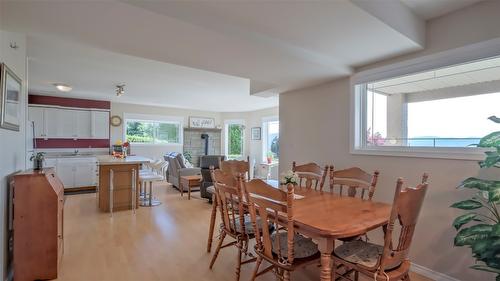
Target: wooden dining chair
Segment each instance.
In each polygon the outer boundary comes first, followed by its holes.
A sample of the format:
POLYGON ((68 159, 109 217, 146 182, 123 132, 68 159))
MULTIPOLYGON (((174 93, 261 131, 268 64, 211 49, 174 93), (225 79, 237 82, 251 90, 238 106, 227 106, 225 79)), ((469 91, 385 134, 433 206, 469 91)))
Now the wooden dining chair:
POLYGON ((244 212, 243 203, 243 198, 241 190, 239 186, 240 182, 232 174, 219 170, 211 170, 216 192, 216 198, 220 212, 222 224, 221 224, 219 240, 211 261, 209 267, 211 270, 215 262, 221 249, 230 246, 236 246, 238 252, 236 270, 236 280, 239 280, 241 265, 247 263, 254 262, 257 258, 252 258, 242 261, 243 255, 247 256, 249 239, 254 238, 254 228, 252 226, 250 216, 244 212), (235 240, 224 245, 224 240, 228 236, 235 240))
POLYGON ((309 163, 300 165, 296 165, 295 160, 292 164, 292 171, 298 175, 299 179, 299 183, 298 184, 300 188, 305 181, 305 188, 312 188, 313 184, 315 190, 317 189, 319 184, 319 190, 322 191, 326 178, 328 171, 328 166, 327 164, 323 170, 318 164, 314 163, 309 163))
POLYGON ((387 225, 383 227, 384 233, 384 246, 358 240, 345 243, 335 249, 333 259, 333 268, 338 270, 333 271, 332 280, 342 279, 351 280, 358 280, 359 272, 376 280, 384 281, 401 280, 409 281, 410 262, 408 259, 408 255, 421 207, 428 187, 427 180, 427 174, 424 174, 423 183, 419 184, 416 188, 408 187, 403 189, 403 181, 400 177, 397 182, 391 213, 387 225), (397 244, 393 244, 393 237, 394 225, 396 221, 399 222, 400 230, 397 244))
POLYGON ((346 188, 347 195, 351 197, 356 197, 356 196, 360 190, 359 195, 360 199, 365 199, 366 192, 368 197, 367 199, 371 200, 374 194, 378 179, 379 173, 380 172, 376 171, 372 174, 370 174, 357 167, 334 171, 334 166, 330 166, 330 189, 333 193, 336 185, 340 188, 338 193, 342 196, 344 195, 344 188, 346 188))
POLYGON ((248 155, 246 161, 244 160, 229 160, 221 161, 220 164, 220 168, 221 170, 232 174, 236 177, 242 174, 246 175, 247 180, 250 180, 250 162, 249 157, 248 155))
POLYGON ((294 190, 293 185, 289 184, 286 191, 271 186, 259 179, 255 179, 248 182, 242 182, 248 202, 251 219, 253 227, 256 228, 259 224, 263 225, 267 223, 274 226, 275 232, 271 233, 267 228, 262 228, 262 232, 256 232, 255 235, 256 240, 255 251, 257 255, 257 262, 251 280, 255 280, 256 277, 261 275, 274 269, 277 279, 286 281, 290 280, 290 272, 309 263, 318 261, 320 257, 317 245, 312 240, 297 233, 294 226, 293 210, 294 190), (264 260, 272 264, 259 272, 259 267, 264 260))

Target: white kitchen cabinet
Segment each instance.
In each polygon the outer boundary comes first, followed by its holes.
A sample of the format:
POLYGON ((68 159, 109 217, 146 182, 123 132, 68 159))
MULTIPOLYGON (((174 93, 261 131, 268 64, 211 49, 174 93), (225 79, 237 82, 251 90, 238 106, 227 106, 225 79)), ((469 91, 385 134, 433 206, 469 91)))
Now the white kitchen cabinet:
POLYGON ((58 128, 60 123, 59 118, 60 118, 59 109, 53 108, 44 108, 44 113, 45 133, 45 137, 48 138, 60 138, 62 130, 58 128))
POLYGON ((75 110, 57 109, 56 113, 58 117, 56 122, 47 125, 50 127, 56 127, 57 132, 56 136, 59 138, 77 138, 76 129, 77 115, 75 110))
POLYGON ((63 183, 65 188, 66 189, 82 187, 95 186, 97 185, 97 165, 95 157, 72 157, 70 158, 59 158, 57 161, 56 173, 63 183))
POLYGON ((95 186, 96 184, 96 170, 97 168, 95 162, 85 161, 86 162, 81 161, 75 163, 74 178, 74 187, 84 187, 95 186))
POLYGON ((94 139, 108 139, 109 137, 109 112, 105 111, 92 111, 91 114, 91 118, 92 130, 91 137, 94 139))
POLYGON ((34 134, 36 138, 45 138, 46 136, 46 128, 45 117, 44 111, 45 109, 41 107, 29 107, 28 110, 28 120, 34 123, 34 134))
POLYGON ((66 161, 66 159, 62 159, 64 160, 58 160, 57 162, 56 173, 58 177, 59 177, 63 184, 65 189, 68 188, 73 188, 74 186, 74 178, 75 180, 74 174, 75 164, 70 161, 66 161))
POLYGON ((107 111, 66 109, 62 108, 50 107, 30 106, 28 114, 29 120, 34 122, 35 126, 35 137, 44 139, 53 138, 76 139, 109 139, 109 112, 107 111))
POLYGON ((91 113, 90 111, 82 110, 75 110, 76 118, 76 131, 75 133, 78 139, 79 138, 86 139, 91 138, 91 113))

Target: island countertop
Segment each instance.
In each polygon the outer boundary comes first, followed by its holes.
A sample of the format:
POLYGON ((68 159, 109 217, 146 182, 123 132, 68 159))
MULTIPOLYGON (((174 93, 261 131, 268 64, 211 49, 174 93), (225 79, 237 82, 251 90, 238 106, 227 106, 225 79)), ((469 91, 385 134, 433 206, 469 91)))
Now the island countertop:
POLYGON ((129 156, 125 158, 117 158, 110 155, 100 155, 96 156, 98 164, 101 165, 114 165, 135 164, 140 164, 144 163, 151 162, 151 159, 145 157, 137 156, 129 156))

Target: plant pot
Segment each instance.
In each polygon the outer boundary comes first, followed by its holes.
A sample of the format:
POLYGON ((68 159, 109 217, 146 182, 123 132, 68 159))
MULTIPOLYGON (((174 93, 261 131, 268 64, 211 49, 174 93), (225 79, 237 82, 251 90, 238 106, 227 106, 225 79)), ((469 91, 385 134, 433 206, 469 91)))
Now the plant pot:
POLYGON ((34 170, 42 170, 43 166, 43 159, 34 159, 34 170))
POLYGON ((272 163, 272 157, 267 157, 267 163, 270 164, 272 163))

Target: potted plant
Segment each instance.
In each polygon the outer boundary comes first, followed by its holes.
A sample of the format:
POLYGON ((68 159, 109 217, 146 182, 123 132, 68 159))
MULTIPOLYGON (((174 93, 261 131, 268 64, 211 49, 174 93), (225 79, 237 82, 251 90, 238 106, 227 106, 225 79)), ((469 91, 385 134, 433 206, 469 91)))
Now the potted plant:
POLYGON ((270 164, 272 163, 273 157, 273 153, 269 151, 268 153, 267 151, 267 163, 270 164))
POLYGON ((31 161, 33 161, 34 166, 34 170, 41 170, 43 167, 44 155, 46 154, 43 152, 40 152, 36 153, 35 155, 35 153, 31 155, 30 160, 31 161))
MULTIPOLYGON (((496 273, 496 280, 500 281, 500 180, 488 180, 475 177, 470 177, 463 181, 458 187, 476 190, 477 192, 469 199, 454 203, 451 207, 467 211, 467 213, 461 215, 454 220, 453 225, 458 232, 454 240, 454 246, 467 246, 471 248, 473 256, 476 259, 477 263, 471 266, 472 269, 496 273), (476 224, 468 225, 473 222, 476 224)), ((478 163, 481 168, 500 168, 500 131, 496 131, 482 138, 477 147, 492 148, 485 153, 487 157, 478 163)), ((500 118, 493 116, 488 119, 500 124, 500 118)))

